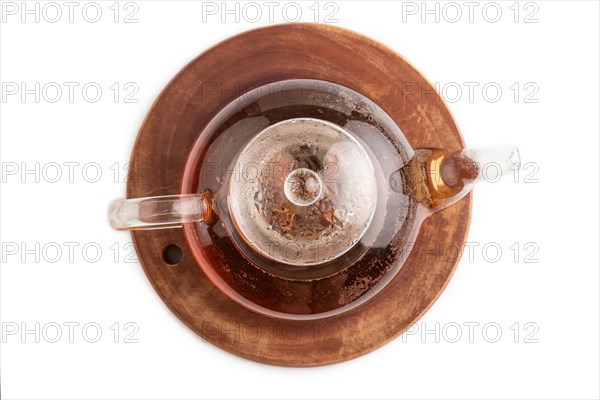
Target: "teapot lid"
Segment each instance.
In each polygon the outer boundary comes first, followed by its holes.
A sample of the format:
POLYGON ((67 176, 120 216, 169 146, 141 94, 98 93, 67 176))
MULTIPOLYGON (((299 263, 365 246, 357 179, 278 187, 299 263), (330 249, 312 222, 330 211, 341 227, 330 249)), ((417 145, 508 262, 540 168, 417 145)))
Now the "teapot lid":
POLYGON ((234 171, 239 172, 229 178, 228 199, 227 203, 235 227, 247 243, 255 250, 272 260, 293 265, 314 265, 335 259, 349 250, 359 241, 371 223, 377 203, 377 182, 372 161, 359 139, 345 129, 333 123, 315 118, 295 118, 282 121, 266 128, 253 137, 243 148, 235 161, 234 171))

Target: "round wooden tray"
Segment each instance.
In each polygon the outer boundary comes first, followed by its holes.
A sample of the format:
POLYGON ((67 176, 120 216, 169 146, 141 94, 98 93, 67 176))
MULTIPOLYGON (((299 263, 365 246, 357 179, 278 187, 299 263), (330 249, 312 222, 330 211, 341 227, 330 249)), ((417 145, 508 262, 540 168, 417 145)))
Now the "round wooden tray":
MULTIPOLYGON (((353 32, 329 26, 310 24, 286 24, 249 31, 222 42, 203 53, 184 68, 167 86, 156 101, 141 128, 132 155, 135 177, 128 182, 127 193, 129 198, 179 193, 185 160, 194 141, 205 125, 223 106, 250 89, 269 83, 289 79, 316 79, 334 82, 363 93, 386 111, 401 128, 414 148, 423 147, 464 148, 461 135, 448 109, 425 78, 400 56, 379 43, 353 32)), ((272 319, 256 314, 235 303, 214 287, 196 263, 181 229, 133 231, 132 236, 142 266, 160 297, 185 324, 208 341, 230 352, 255 361, 286 366, 312 366, 330 364, 354 358, 376 349, 401 334, 418 320, 440 295, 451 277, 458 261, 457 253, 466 239, 470 219, 471 199, 470 194, 456 204, 428 218, 422 225, 413 250, 398 274, 375 298, 347 313, 321 320, 299 321, 272 319), (164 249, 173 243, 183 250, 182 262, 174 266, 163 261, 164 249)))

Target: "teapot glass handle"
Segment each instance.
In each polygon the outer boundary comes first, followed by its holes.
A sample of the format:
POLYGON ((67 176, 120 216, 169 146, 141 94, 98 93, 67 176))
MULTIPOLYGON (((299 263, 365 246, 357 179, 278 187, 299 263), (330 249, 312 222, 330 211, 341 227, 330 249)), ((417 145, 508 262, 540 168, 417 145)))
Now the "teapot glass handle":
POLYGON ((121 230, 141 230, 156 229, 180 227, 183 223, 208 221, 212 218, 211 195, 209 191, 205 193, 173 195, 116 200, 111 203, 109 209, 109 220, 113 228, 121 230))

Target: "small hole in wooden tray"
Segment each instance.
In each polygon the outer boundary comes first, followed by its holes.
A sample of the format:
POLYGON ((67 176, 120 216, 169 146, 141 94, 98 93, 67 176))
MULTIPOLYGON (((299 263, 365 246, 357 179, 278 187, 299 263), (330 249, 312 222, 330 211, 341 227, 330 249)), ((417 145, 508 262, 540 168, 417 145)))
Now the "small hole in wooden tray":
POLYGON ((180 247, 174 244, 172 244, 165 247, 162 255, 163 259, 167 264, 171 265, 175 265, 179 264, 183 257, 183 253, 180 247))

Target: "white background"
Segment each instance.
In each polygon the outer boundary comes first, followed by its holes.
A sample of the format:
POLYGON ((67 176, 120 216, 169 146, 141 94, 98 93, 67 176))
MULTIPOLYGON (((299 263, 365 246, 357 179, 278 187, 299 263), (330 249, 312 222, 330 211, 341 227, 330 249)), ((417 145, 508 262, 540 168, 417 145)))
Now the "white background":
MULTIPOLYGON (((96 24, 82 18, 83 1, 75 10, 73 23, 68 22, 68 9, 61 1, 62 20, 51 24, 55 9, 35 23, 33 14, 21 23, 21 2, 17 14, 3 13, 0 31, 0 77, 5 89, 24 82, 31 88, 51 82, 78 82, 71 104, 65 85, 62 99, 52 104, 53 91, 36 103, 34 95, 9 95, 0 102, 2 179, 1 204, 2 265, 1 270, 1 389, 3 398, 310 398, 314 397, 387 398, 599 398, 599 261, 598 257, 599 59, 599 4, 594 1, 575 2, 541 1, 531 3, 497 2, 503 14, 495 24, 495 9, 479 3, 470 22, 466 4, 457 2, 462 18, 454 24, 455 11, 439 3, 439 23, 432 14, 421 22, 422 2, 335 2, 333 6, 318 5, 320 23, 333 10, 336 24, 377 39, 403 55, 431 81, 441 84, 468 146, 516 143, 529 167, 518 178, 476 187, 469 242, 476 244, 472 258, 465 253, 448 288, 412 332, 359 359, 328 367, 296 369, 267 366, 237 358, 201 340, 172 315, 153 290, 138 263, 128 263, 130 235, 111 230, 105 217, 109 201, 125 195, 124 170, 138 129, 156 96, 178 70, 202 51, 233 34, 270 23, 266 4, 258 2, 264 15, 255 23, 230 16, 203 14, 202 2, 136 1, 138 23, 123 23, 124 16, 136 8, 121 5, 117 24, 110 2, 99 2, 103 15, 96 24), (104 91, 96 104, 82 98, 81 87, 95 81, 104 91), (103 334, 97 343, 88 343, 80 330, 85 323, 98 323, 103 334), (137 84, 136 103, 124 103, 125 83, 137 84), (21 338, 21 328, 33 329, 38 322, 46 331, 37 344, 34 333, 21 338), (137 324, 136 343, 125 343, 126 322, 137 324), (492 90, 484 98, 483 85, 501 86, 502 94, 494 104, 492 90), (82 169, 88 162, 99 165, 102 177, 94 184, 95 168, 82 169), (67 322, 78 322, 72 344, 68 337, 67 322), (22 168, 34 168, 39 161, 40 175, 22 175, 22 168), (53 322, 63 327, 58 343, 49 343, 55 334, 53 322), (54 184, 55 171, 53 162, 61 165, 62 178, 54 184), (116 104, 110 86, 117 82, 121 90, 116 104), (471 100, 465 82, 479 83, 471 100), (77 242, 71 260, 64 242, 77 242), (65 162, 76 162, 72 183, 65 162), (114 323, 120 323, 118 343, 114 339, 114 323), (477 323, 470 341, 467 324, 477 323), (436 330, 440 333, 421 335, 423 329, 436 330), (464 89, 459 100, 451 89, 464 89), (457 325, 463 334, 454 344, 457 325), (37 255, 22 250, 34 249, 39 242, 37 255), (96 246, 103 252, 94 262, 96 246), (120 171, 115 184, 115 162, 120 171), (520 89, 515 100, 515 81, 520 89)), ((304 21, 315 21, 314 2, 298 2, 304 21)), ((272 17, 278 23, 294 17, 293 9, 283 16, 281 2, 272 17)))

